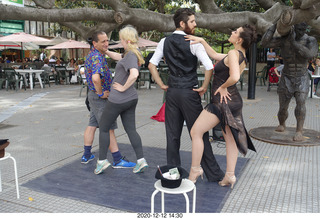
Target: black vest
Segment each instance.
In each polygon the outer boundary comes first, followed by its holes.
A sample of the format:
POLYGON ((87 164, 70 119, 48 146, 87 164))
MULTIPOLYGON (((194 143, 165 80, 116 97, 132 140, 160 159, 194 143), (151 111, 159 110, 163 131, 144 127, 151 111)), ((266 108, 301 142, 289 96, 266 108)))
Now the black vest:
POLYGON ((184 35, 178 34, 173 34, 167 37, 164 42, 164 47, 163 51, 166 63, 167 63, 170 71, 169 76, 168 82, 168 86, 174 88, 182 88, 191 89, 198 86, 197 71, 197 64, 198 60, 197 57, 192 54, 190 48, 190 41, 185 41, 184 35))

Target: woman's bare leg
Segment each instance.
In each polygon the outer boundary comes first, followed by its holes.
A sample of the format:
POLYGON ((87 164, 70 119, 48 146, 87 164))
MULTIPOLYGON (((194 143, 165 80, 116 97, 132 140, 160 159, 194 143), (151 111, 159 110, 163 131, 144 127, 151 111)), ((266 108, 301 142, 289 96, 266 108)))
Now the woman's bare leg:
POLYGON ((226 151, 227 163, 227 167, 226 172, 232 172, 234 173, 237 161, 238 156, 238 152, 239 152, 235 141, 230 129, 229 126, 227 126, 225 127, 226 133, 223 132, 223 134, 226 144, 226 151))
POLYGON ((223 132, 223 134, 225 141, 226 145, 226 149, 227 167, 225 176, 222 181, 219 182, 219 185, 222 186, 226 186, 231 185, 231 187, 232 189, 236 181, 236 179, 235 174, 234 174, 238 156, 238 149, 236 143, 232 134, 229 126, 226 126, 225 129, 226 133, 223 132))
POLYGON ((200 167, 200 163, 203 155, 204 147, 203 137, 204 133, 208 131, 214 127, 219 123, 219 120, 217 116, 205 110, 203 110, 195 122, 192 128, 190 133, 192 140, 192 167, 190 170, 190 175, 189 179, 193 178, 193 182, 197 177, 203 173, 202 169, 200 167))

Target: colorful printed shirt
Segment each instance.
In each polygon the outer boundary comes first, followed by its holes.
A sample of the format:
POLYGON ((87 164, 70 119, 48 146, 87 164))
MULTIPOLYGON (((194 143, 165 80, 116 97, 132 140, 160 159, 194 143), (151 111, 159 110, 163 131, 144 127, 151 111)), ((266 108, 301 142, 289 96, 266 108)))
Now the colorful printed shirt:
POLYGON ((96 92, 92 79, 92 75, 95 74, 100 74, 101 83, 102 87, 102 91, 110 91, 111 86, 112 82, 112 74, 108 67, 106 56, 100 53, 97 49, 93 48, 87 56, 85 62, 85 73, 88 85, 89 90, 96 92))

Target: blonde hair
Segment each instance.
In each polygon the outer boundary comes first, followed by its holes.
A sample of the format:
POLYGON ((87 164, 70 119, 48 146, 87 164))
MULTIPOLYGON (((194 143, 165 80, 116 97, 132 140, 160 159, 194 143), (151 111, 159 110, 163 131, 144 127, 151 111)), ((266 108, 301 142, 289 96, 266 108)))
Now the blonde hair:
POLYGON ((125 54, 130 51, 131 51, 137 56, 139 65, 144 64, 145 62, 141 53, 138 49, 137 47, 138 39, 138 33, 136 29, 130 25, 128 25, 120 30, 119 33, 120 38, 126 41, 128 45, 127 49, 125 53, 125 54))

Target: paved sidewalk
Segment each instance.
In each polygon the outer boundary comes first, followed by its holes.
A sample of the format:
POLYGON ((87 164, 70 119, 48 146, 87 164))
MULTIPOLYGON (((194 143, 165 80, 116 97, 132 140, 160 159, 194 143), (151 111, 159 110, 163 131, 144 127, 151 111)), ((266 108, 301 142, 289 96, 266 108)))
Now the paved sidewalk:
MULTIPOLYGON (((20 199, 16 198, 12 161, 1 161, 2 186, 3 190, 0 194, 0 213, 44 212, 65 213, 100 213, 124 213, 116 209, 112 209, 76 200, 68 199, 37 192, 21 186, 24 183, 46 173, 76 160, 80 160, 83 150, 83 133, 88 122, 88 112, 84 104, 85 96, 79 97, 80 85, 51 85, 50 88, 41 89, 37 86, 33 91, 27 90, 11 91, 0 90, 0 138, 9 138, 11 143, 5 151, 12 154, 17 161, 20 189, 20 199)), ((223 213, 259 213, 263 212, 276 213, 320 213, 320 173, 319 169, 320 155, 320 139, 318 146, 306 147, 281 146, 253 140, 258 153, 249 152, 247 156, 250 160, 222 209, 223 213)), ((144 146, 165 148, 165 131, 164 124, 150 119, 151 116, 156 114, 162 105, 162 98, 163 92, 158 88, 149 90, 145 89, 139 89, 139 101, 136 113, 137 128, 144 146)), ((275 86, 268 93, 266 86, 256 86, 256 100, 247 100, 247 88, 245 85, 241 92, 244 102, 243 114, 247 129, 265 126, 277 126, 278 99, 275 86)), ((305 128, 320 131, 320 99, 307 99, 307 117, 305 123, 305 128)), ((130 143, 119 120, 119 128, 116 132, 117 141, 121 143, 130 143)), ((185 127, 183 133, 181 150, 191 151, 191 142, 185 127)), ((293 99, 289 109, 288 126, 296 126, 294 114, 295 101, 293 99)), ((212 143, 214 154, 225 155, 225 149, 223 144, 212 143)), ((93 151, 98 153, 98 131, 95 138, 93 151)))

